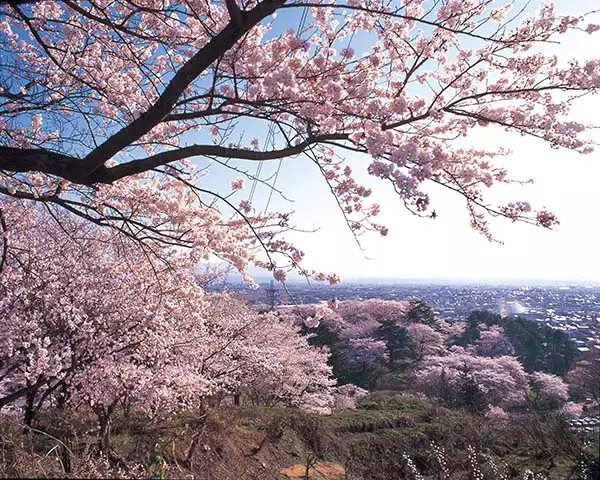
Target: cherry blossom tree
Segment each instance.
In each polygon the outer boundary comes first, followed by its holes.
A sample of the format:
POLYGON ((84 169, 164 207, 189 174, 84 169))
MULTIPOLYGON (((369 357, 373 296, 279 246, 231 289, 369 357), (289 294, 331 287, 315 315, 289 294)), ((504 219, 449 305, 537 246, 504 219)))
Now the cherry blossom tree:
POLYGON ((420 367, 414 374, 416 386, 433 397, 454 397, 461 387, 461 383, 465 378, 474 382, 489 404, 502 407, 518 404, 525 400, 525 396, 529 389, 528 377, 519 361, 515 357, 507 356, 494 358, 475 356, 470 354, 460 347, 454 347, 451 351, 444 355, 425 357, 420 367))
POLYGON ((565 401, 569 398, 568 387, 562 378, 555 375, 542 372, 534 372, 528 376, 532 389, 536 394, 555 399, 565 401))
POLYGON ((407 314, 409 307, 409 302, 374 299, 356 300, 336 301, 334 310, 328 301, 315 304, 285 305, 277 307, 280 313, 291 318, 298 324, 303 324, 315 329, 310 319, 329 324, 339 333, 346 338, 362 338, 372 336, 375 331, 384 322, 389 321, 399 325, 407 322, 407 314))
POLYGON ((504 334, 504 328, 497 326, 492 326, 488 329, 482 329, 478 339, 474 345, 474 350, 477 355, 492 357, 495 357, 507 355, 514 355, 515 351, 512 345, 508 339, 504 334))
POLYGON ((0 321, 4 334, 0 342, 0 408, 10 404, 25 405, 25 422, 30 424, 39 408, 50 404, 73 409, 89 407, 98 418, 100 449, 109 450, 110 424, 115 411, 121 404, 126 410, 135 409, 151 417, 162 416, 174 411, 201 406, 205 400, 242 393, 268 404, 280 403, 330 412, 334 401, 331 389, 335 383, 327 363, 328 349, 313 347, 292 323, 275 315, 259 315, 243 303, 223 294, 206 294, 196 280, 193 255, 164 247, 159 256, 149 256, 139 243, 115 230, 105 230, 66 214, 56 218, 39 206, 14 201, 3 203, 3 214, 11 224, 3 270, 0 274, 0 321))
POLYGON ((334 389, 334 406, 333 410, 338 411, 351 409, 355 409, 359 400, 368 396, 368 391, 351 384, 345 384, 334 389))
POLYGON ((341 331, 343 320, 341 316, 335 311, 329 308, 328 304, 323 302, 315 304, 283 305, 279 305, 277 308, 278 313, 288 318, 297 325, 303 325, 310 329, 314 329, 318 327, 321 322, 326 322, 338 331, 341 331))
POLYGON ((582 404, 574 402, 566 402, 561 410, 562 414, 567 418, 577 418, 583 415, 584 410, 582 404))
MULTIPOLYGON (((193 275, 182 266, 178 254, 171 255, 169 265, 149 259, 136 243, 128 242, 113 231, 98 230, 95 226, 66 216, 54 218, 42 209, 17 203, 3 204, 5 217, 12 223, 4 269, 0 275, 0 321, 3 329, 0 377, 4 392, 0 407, 26 397, 26 421, 30 421, 34 412, 46 401, 61 393, 63 403, 76 389, 79 396, 96 405, 108 394, 112 397, 111 406, 123 390, 132 391, 133 387, 119 377, 134 378, 140 385, 153 377, 164 363, 174 340, 184 334, 183 321, 201 324, 204 310, 204 292, 194 281, 193 275), (105 380, 104 384, 91 380, 94 376, 105 380)), ((142 385, 137 390, 157 391, 142 385)), ((164 251, 161 258, 166 259, 169 253, 164 251)), ((176 378, 174 369, 168 378, 176 378)), ((201 381, 196 386, 201 391, 201 381)))
MULTIPOLYGON (((519 199, 498 206, 485 200, 484 189, 511 180, 501 161, 508 151, 473 148, 454 140, 477 128, 496 128, 539 139, 553 146, 588 154, 593 148, 584 135, 588 126, 578 122, 570 113, 574 98, 597 91, 600 81, 598 60, 576 61, 538 53, 537 49, 573 30, 598 31, 585 15, 559 16, 548 1, 530 13, 525 2, 508 3, 497 0, 444 0, 431 6, 422 0, 389 3, 367 0, 297 2, 281 0, 207 2, 191 0, 125 2, 121 0, 0 2, 0 48, 4 51, 0 79, 0 194, 40 202, 53 209, 63 208, 91 222, 120 229, 143 242, 162 240, 194 248, 200 235, 205 243, 227 245, 227 259, 243 269, 252 246, 261 249, 261 258, 249 259, 272 269, 277 279, 285 280, 286 270, 299 267, 302 254, 277 236, 289 224, 289 213, 262 215, 249 200, 238 197, 245 180, 263 182, 240 162, 266 162, 303 156, 322 174, 352 232, 375 230, 385 235, 388 229, 374 221, 380 207, 368 201, 371 191, 358 182, 344 156, 345 152, 364 160, 364 171, 389 183, 409 210, 419 215, 432 215, 426 184, 448 188, 464 198, 473 227, 490 237, 486 217, 491 214, 551 227, 558 222, 553 214, 519 199), (226 191, 209 190, 188 160, 200 158, 232 173, 232 187, 226 191), (278 12, 303 15, 297 31, 289 29, 289 17, 278 12), (353 39, 368 35, 369 46, 352 45, 353 39), (230 232, 212 236, 211 229, 225 224, 230 232), (254 138, 252 131, 269 131, 265 139, 254 138), (283 253, 283 259, 273 258, 272 252, 283 253)), ((300 271, 324 280, 322 273, 300 271)))
POLYGON ((502 407, 491 406, 486 414, 486 417, 493 426, 499 427, 503 427, 507 425, 510 418, 509 415, 502 407))
POLYGON ((366 300, 349 300, 340 303, 336 312, 343 319, 346 335, 352 337, 370 335, 383 323, 387 321, 397 324, 406 323, 406 318, 409 308, 409 302, 374 299, 366 300))
POLYGON ((370 337, 365 337, 363 338, 349 338, 348 340, 349 351, 348 358, 350 362, 353 362, 367 364, 384 364, 390 359, 389 351, 389 347, 385 341, 383 340, 370 337))
POLYGON ((574 364, 572 368, 567 372, 566 379, 571 383, 581 389, 586 395, 590 395, 593 400, 598 404, 600 403, 600 387, 599 383, 600 373, 600 355, 596 352, 592 351, 583 358, 574 364))
POLYGON ((408 302, 392 301, 376 299, 366 300, 349 300, 337 303, 335 310, 325 303, 288 306, 283 306, 278 309, 283 315, 288 316, 297 324, 304 325, 310 329, 316 328, 321 321, 331 327, 351 348, 353 357, 375 361, 382 361, 386 356, 386 343, 378 335, 379 330, 387 321, 394 325, 402 325, 407 322, 408 302))
POLYGON ((328 351, 310 347, 306 337, 299 334, 298 328, 272 314, 258 315, 242 302, 224 294, 209 294, 204 297, 204 305, 200 318, 190 315, 173 318, 173 328, 161 332, 159 349, 139 348, 137 355, 105 359, 82 371, 71 383, 79 386, 70 400, 71 406, 83 401, 93 409, 99 419, 101 447, 106 450, 109 446, 110 420, 118 404, 125 404, 152 417, 167 415, 171 412, 217 404, 225 396, 247 396, 253 403, 270 405, 279 404, 304 408, 328 414, 334 405, 333 388, 335 381, 327 364, 328 351))
POLYGON ((417 323, 413 323, 406 327, 408 333, 413 343, 417 361, 423 358, 427 355, 435 355, 441 353, 444 349, 444 338, 442 334, 436 331, 428 325, 417 323))
POLYGON ((288 319, 272 314, 258 314, 245 304, 224 294, 212 294, 207 297, 208 305, 205 326, 194 347, 204 351, 201 355, 202 374, 219 388, 218 393, 228 395, 245 395, 254 403, 271 405, 280 404, 323 410, 330 409, 333 401, 331 388, 335 383, 327 362, 329 354, 326 348, 310 347, 308 336, 300 334, 300 327, 288 319))

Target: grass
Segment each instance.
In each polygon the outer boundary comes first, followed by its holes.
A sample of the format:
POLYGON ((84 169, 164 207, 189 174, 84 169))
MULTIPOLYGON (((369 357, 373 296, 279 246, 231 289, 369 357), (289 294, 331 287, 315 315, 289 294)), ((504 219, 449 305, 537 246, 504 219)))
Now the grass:
MULTIPOLYGON (((70 475, 76 477, 154 477, 209 479, 217 480, 261 478, 269 479, 284 478, 282 472, 296 472, 312 457, 319 466, 330 466, 322 471, 314 470, 313 478, 338 478, 342 467, 350 477, 372 480, 395 478, 411 478, 402 455, 407 453, 420 471, 427 475, 437 474, 438 463, 432 452, 432 441, 444 448, 448 461, 456 471, 454 478, 461 478, 468 465, 467 447, 472 444, 482 459, 493 458, 498 465, 504 462, 510 465, 515 479, 525 468, 549 472, 548 478, 566 479, 575 462, 558 443, 542 456, 536 443, 518 431, 518 426, 511 430, 494 429, 484 419, 462 411, 441 408, 418 396, 379 392, 366 398, 357 410, 341 412, 330 416, 321 416, 290 408, 249 406, 217 408, 208 412, 190 411, 159 420, 152 420, 136 415, 115 418, 112 431, 112 457, 100 456, 96 448, 93 416, 83 414, 71 415, 61 412, 46 411, 37 420, 35 432, 25 436, 15 419, 0 421, 0 476, 21 477, 49 477, 66 476, 61 464, 67 447, 70 452, 70 475)), ((548 429, 548 437, 575 443, 573 437, 555 435, 548 429)))

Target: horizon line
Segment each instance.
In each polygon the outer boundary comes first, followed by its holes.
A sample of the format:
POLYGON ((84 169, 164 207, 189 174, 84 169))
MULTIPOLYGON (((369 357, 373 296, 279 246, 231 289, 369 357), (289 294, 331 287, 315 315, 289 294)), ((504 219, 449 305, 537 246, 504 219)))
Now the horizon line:
MULTIPOLYGON (((381 277, 371 276, 350 276, 346 277, 342 277, 342 282, 336 285, 330 285, 312 280, 310 282, 311 285, 316 286, 333 288, 351 284, 376 284, 380 283, 389 284, 425 283, 430 284, 512 284, 516 285, 521 284, 554 285, 559 284, 566 286, 572 285, 600 287, 600 280, 565 278, 561 279, 553 278, 537 278, 533 277, 525 278, 487 277, 393 277, 385 276, 381 277)), ((296 275, 290 277, 286 283, 288 285, 307 284, 308 280, 296 275)), ((254 280, 258 283, 278 282, 268 275, 253 275, 254 280)), ((237 281, 243 282, 240 275, 237 272, 227 275, 227 282, 232 275, 237 281)))

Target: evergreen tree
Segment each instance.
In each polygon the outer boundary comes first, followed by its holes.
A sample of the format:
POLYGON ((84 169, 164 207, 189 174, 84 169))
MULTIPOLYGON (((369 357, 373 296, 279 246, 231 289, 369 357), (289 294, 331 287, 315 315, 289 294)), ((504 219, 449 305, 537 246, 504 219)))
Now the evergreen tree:
POLYGON ((481 389, 468 370, 464 369, 461 374, 454 400, 455 406, 466 409, 468 411, 474 413, 484 413, 488 408, 488 402, 484 393, 481 389))
POLYGON ((503 327, 506 336, 514 347, 516 355, 528 372, 537 371, 543 371, 562 376, 566 373, 576 357, 576 351, 574 345, 566 333, 543 324, 525 319, 521 317, 503 317, 490 311, 474 311, 468 316, 466 331, 455 341, 457 345, 467 346, 479 338, 479 325, 484 324, 488 326, 497 325, 503 327))
POLYGON ((465 346, 470 345, 476 342, 480 338, 480 334, 479 321, 476 317, 470 316, 467 321, 467 325, 463 334, 459 336, 455 343, 458 345, 465 346))
POLYGON ((436 323, 435 315, 433 309, 424 302, 422 301, 416 301, 414 302, 410 302, 410 308, 407 314, 407 319, 409 323, 422 323, 434 327, 436 323))
POLYGON ((321 347, 325 346, 329 349, 330 355, 327 363, 332 367, 332 372, 334 376, 341 384, 346 383, 354 383, 351 379, 350 367, 348 362, 346 348, 342 340, 339 335, 330 325, 325 322, 321 322, 315 329, 309 329, 305 328, 303 333, 309 333, 312 335, 309 339, 309 344, 321 347))
POLYGON ((374 337, 385 341, 388 350, 389 362, 390 368, 394 369, 405 359, 415 359, 415 351, 414 344, 410 337, 406 328, 397 325, 394 320, 388 320, 381 323, 375 333, 374 337))

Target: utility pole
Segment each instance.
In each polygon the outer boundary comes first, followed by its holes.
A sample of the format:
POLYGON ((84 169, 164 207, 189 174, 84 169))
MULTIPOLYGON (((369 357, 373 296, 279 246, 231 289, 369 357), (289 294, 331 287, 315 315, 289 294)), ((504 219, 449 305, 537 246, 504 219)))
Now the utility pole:
POLYGON ((278 299, 277 290, 275 287, 274 282, 275 281, 271 280, 269 286, 269 287, 266 291, 267 298, 267 302, 266 302, 269 308, 268 311, 273 311, 277 302, 278 299))

